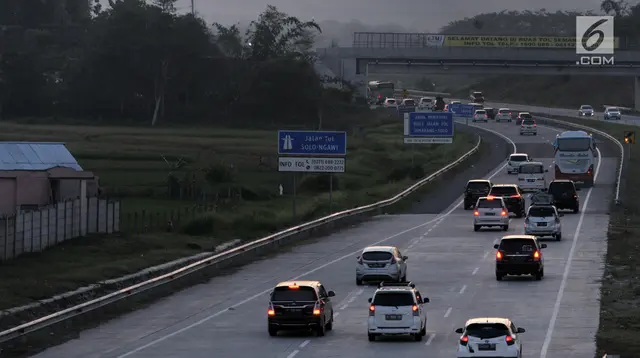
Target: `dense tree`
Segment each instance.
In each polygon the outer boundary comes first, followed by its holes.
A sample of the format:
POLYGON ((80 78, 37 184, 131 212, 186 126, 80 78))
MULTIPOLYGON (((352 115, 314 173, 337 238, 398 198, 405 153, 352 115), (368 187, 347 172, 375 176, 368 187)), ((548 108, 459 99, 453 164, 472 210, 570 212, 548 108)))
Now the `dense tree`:
POLYGON ((0 44, 4 50, 0 58, 0 115, 6 117, 29 116, 66 116, 112 120, 126 120, 149 124, 182 122, 191 120, 238 123, 240 118, 257 122, 316 120, 317 105, 324 106, 319 99, 324 98, 322 82, 314 70, 312 46, 315 34, 320 32, 320 27, 313 21, 303 21, 283 13, 270 5, 243 35, 237 26, 225 27, 215 23, 212 30, 199 18, 190 14, 176 14, 174 0, 111 0, 104 10, 97 0, 7 0, 0 3, 0 44))

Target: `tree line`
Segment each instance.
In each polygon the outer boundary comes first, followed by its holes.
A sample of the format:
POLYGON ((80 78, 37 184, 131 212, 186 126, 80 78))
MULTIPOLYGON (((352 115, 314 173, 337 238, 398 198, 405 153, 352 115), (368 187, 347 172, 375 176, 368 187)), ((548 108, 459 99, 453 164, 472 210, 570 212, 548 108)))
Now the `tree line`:
POLYGON ((351 101, 352 89, 347 86, 343 90, 329 89, 324 84, 335 79, 321 78, 315 71, 313 45, 315 37, 321 30, 317 23, 292 17, 270 5, 242 34, 237 26, 208 25, 200 18, 191 14, 177 14, 174 0, 153 0, 152 4, 141 0, 110 0, 104 9, 98 0, 4 0, 0 5, 0 118, 31 117, 65 117, 111 121, 127 121, 147 124, 203 121, 215 123, 274 122, 304 124, 305 118, 313 121, 325 108, 336 111, 351 101))

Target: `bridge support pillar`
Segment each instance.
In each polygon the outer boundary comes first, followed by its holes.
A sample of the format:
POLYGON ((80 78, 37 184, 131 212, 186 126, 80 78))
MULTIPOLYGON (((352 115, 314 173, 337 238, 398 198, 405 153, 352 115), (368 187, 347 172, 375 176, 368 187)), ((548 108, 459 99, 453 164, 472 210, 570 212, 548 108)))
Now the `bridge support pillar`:
POLYGON ((634 109, 640 111, 640 76, 635 76, 634 79, 634 109))

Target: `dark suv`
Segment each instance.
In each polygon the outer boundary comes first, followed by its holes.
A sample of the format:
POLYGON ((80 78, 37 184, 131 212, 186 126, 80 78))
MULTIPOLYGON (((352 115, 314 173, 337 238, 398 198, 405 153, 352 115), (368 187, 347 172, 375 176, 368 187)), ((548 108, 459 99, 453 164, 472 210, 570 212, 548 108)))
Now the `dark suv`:
POLYGON ((484 197, 488 195, 491 189, 492 185, 491 181, 487 180, 479 179, 475 179, 467 182, 464 193, 464 201, 463 205, 465 210, 468 210, 473 208, 480 197, 484 197))
POLYGON ((554 180, 549 184, 548 194, 553 195, 553 204, 558 210, 565 209, 571 209, 574 213, 578 213, 580 205, 577 193, 580 189, 576 187, 573 181, 569 180, 554 180))
POLYGON ((517 185, 513 184, 496 184, 492 186, 488 197, 502 197, 507 207, 508 211, 515 214, 517 218, 522 218, 525 214, 526 209, 525 200, 521 189, 517 185))
POLYGON ((495 244, 493 248, 497 249, 496 256, 496 267, 495 272, 496 276, 496 280, 501 281, 507 275, 530 275, 534 276, 536 280, 541 280, 544 276, 544 262, 541 250, 548 246, 545 244, 541 244, 536 237, 527 235, 510 235, 502 238, 499 244, 495 244))
POLYGON ((318 336, 324 336, 326 331, 332 329, 333 321, 333 309, 331 297, 335 296, 334 291, 326 291, 323 285, 317 281, 298 281, 294 282, 282 282, 277 285, 271 293, 268 311, 268 331, 270 336, 276 336, 279 330, 314 330, 318 336))

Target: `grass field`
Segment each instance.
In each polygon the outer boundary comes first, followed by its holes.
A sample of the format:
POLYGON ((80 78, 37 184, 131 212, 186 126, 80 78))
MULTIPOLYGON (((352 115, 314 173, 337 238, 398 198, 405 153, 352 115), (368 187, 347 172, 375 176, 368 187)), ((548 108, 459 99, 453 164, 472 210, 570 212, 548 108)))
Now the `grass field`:
POLYGON ((41 253, 26 255, 0 265, 0 309, 25 304, 101 280, 139 271, 144 268, 212 249, 223 242, 255 238, 300 222, 341 209, 354 207, 390 197, 408 186, 417 179, 440 168, 471 149, 478 139, 462 133, 457 134, 453 145, 422 145, 412 148, 402 143, 402 122, 396 117, 390 118, 385 111, 369 113, 364 129, 350 132, 348 142, 347 173, 334 175, 334 190, 330 206, 328 193, 329 175, 298 175, 297 186, 297 217, 292 217, 291 174, 278 173, 275 131, 245 131, 207 128, 187 129, 158 129, 118 127, 66 126, 0 123, 0 140, 65 142, 83 167, 99 175, 106 191, 123 196, 124 211, 167 210, 193 205, 193 201, 165 199, 166 179, 170 170, 160 154, 172 160, 182 157, 189 163, 178 172, 183 175, 189 171, 220 164, 233 167, 232 185, 253 194, 252 200, 241 200, 223 210, 203 214, 182 228, 181 233, 161 233, 100 237, 72 240, 41 253), (277 196, 280 183, 287 189, 284 196, 277 196))
MULTIPOLYGON (((611 213, 605 269, 602 281, 601 296, 600 324, 596 339, 599 357, 606 353, 619 355, 623 357, 640 357, 640 341, 636 338, 640 337, 640 273, 638 272, 640 252, 640 203, 637 199, 640 194, 640 150, 637 145, 632 145, 630 159, 626 164, 622 178, 620 198, 622 203, 621 207, 614 207, 611 213)), ((605 132, 621 140, 625 131, 639 131, 638 127, 599 121, 588 121, 565 117, 556 117, 560 119, 589 126, 605 132)))

